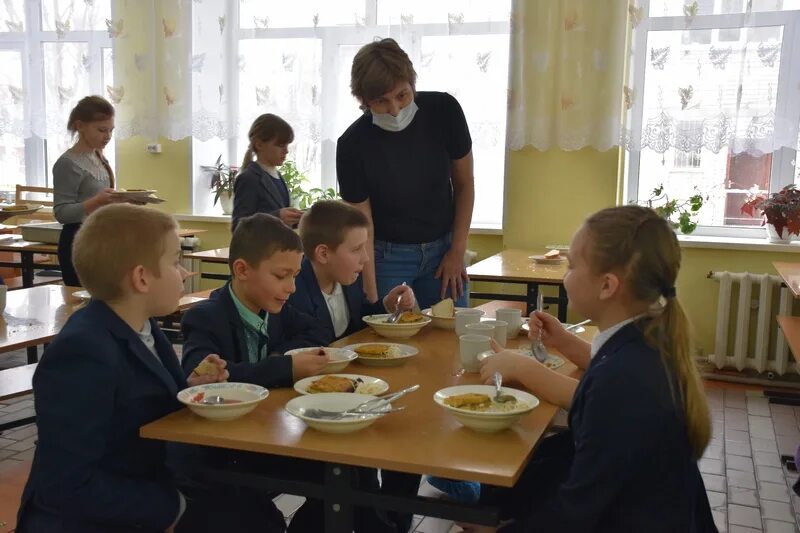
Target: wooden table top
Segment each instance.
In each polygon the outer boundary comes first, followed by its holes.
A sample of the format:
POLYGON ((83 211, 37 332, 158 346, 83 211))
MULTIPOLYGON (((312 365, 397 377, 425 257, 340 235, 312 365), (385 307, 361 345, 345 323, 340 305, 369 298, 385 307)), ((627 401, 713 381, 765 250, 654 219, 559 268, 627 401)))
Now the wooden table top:
POLYGON ((796 361, 800 364, 800 317, 790 316, 780 316, 779 314, 776 318, 782 330, 791 351, 796 361))
POLYGON ((223 248, 201 251, 183 255, 184 259, 196 259, 204 262, 217 263, 222 263, 227 264, 229 256, 229 248, 223 248))
MULTIPOLYGON (((50 342, 59 332, 73 312, 81 307, 85 301, 72 295, 83 288, 79 287, 72 287, 60 285, 41 285, 7 292, 7 300, 5 310, 0 318, 0 353, 30 346, 35 346, 50 342)), ((183 296, 179 302, 178 310, 182 311, 207 298, 208 290, 183 296)))
POLYGON ((780 262, 773 262, 773 266, 792 292, 795 298, 800 298, 800 263, 780 262))
MULTIPOLYGON (((238 420, 221 423, 206 420, 184 409, 140 428, 143 437, 339 463, 476 481, 509 487, 515 483, 528 461, 535 446, 551 423, 557 409, 554 405, 543 402, 510 429, 496 434, 478 433, 464 427, 431 399, 437 390, 451 385, 479 383, 478 374, 453 375, 459 370, 457 338, 453 331, 442 330, 427 326, 417 335, 402 342, 419 348, 420 353, 402 366, 384 368, 366 367, 354 361, 344 372, 378 377, 387 381, 393 391, 418 383, 422 388, 397 402, 409 409, 382 418, 366 429, 354 433, 339 435, 318 432, 285 411, 284 404, 299 394, 290 388, 276 389, 253 412, 238 420)), ((340 346, 358 342, 387 341, 366 329, 334 344, 340 346)), ((558 371, 571 374, 578 372, 574 365, 567 363, 558 371)), ((527 343, 526 339, 521 336, 508 344, 527 343)))
POLYGON ((515 249, 508 249, 476 263, 466 269, 471 280, 480 281, 495 281, 540 282, 561 283, 567 270, 567 263, 565 259, 557 264, 550 265, 538 264, 528 258, 532 255, 537 255, 536 251, 515 249))
MULTIPOLYGON (((4 242, 0 242, 0 251, 6 251, 15 252, 22 251, 47 254, 57 254, 57 244, 27 241, 22 239, 21 235, 9 235, 4 242)), ((192 236, 206 232, 208 230, 188 229, 179 229, 178 236, 182 238, 192 236)))

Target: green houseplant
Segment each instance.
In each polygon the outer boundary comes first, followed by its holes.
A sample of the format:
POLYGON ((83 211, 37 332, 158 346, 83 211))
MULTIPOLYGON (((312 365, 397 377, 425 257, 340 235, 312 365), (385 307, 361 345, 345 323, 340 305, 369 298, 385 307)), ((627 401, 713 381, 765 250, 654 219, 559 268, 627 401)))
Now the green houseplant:
POLYGON ((238 171, 238 167, 229 166, 221 162, 222 154, 217 159, 214 165, 202 165, 201 169, 211 174, 210 188, 214 194, 214 198, 213 205, 217 205, 218 200, 221 204, 224 214, 231 214, 233 201, 234 183, 235 177, 238 171))
POLYGON ((702 195, 698 193, 691 196, 685 200, 671 199, 665 191, 663 184, 659 184, 652 192, 650 198, 646 201, 646 205, 656 211, 659 215, 667 220, 673 228, 684 234, 690 234, 697 228, 696 216, 703 205, 705 199, 702 195))
POLYGON ((301 209, 306 209, 319 200, 327 200, 340 198, 338 194, 333 188, 313 188, 306 190, 304 184, 308 184, 308 179, 304 173, 298 169, 295 162, 291 160, 286 160, 279 170, 279 171, 287 185, 290 197, 295 205, 301 209))
POLYGON ((754 218, 759 211, 762 218, 762 226, 767 225, 767 239, 771 242, 787 242, 791 239, 791 235, 800 235, 800 193, 795 184, 789 184, 778 192, 770 195, 756 194, 751 194, 747 201, 741 207, 741 212, 754 218))

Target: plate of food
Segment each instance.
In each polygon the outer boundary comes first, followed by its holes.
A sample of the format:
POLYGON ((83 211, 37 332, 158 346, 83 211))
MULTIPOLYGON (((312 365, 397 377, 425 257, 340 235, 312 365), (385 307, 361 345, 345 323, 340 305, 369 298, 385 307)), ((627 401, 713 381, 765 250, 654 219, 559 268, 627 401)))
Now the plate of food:
POLYGON ((359 363, 369 366, 375 366, 379 367, 390 366, 398 366, 404 363, 410 358, 415 356, 419 353, 417 349, 408 345, 393 343, 360 343, 347 346, 345 348, 353 351, 357 354, 359 363))
POLYGON ((257 385, 244 383, 222 382, 193 386, 178 392, 177 399, 197 415, 212 420, 225 421, 239 418, 252 411, 262 401, 268 397, 269 391, 265 388, 257 385))
POLYGON ((452 298, 447 298, 430 307, 420 311, 423 315, 432 319, 432 326, 440 329, 455 330, 455 313, 470 308, 455 307, 452 298))
POLYGON ((323 376, 313 376, 299 380, 295 383, 294 388, 299 394, 313 394, 333 392, 378 395, 388 392, 389 386, 387 382, 378 378, 363 375, 351 374, 328 374, 323 376))
POLYGON ((312 352, 321 355, 321 352, 327 354, 329 358, 328 362, 319 374, 328 374, 342 372, 348 364, 357 358, 357 354, 351 350, 341 348, 321 347, 296 348, 286 352, 286 355, 293 355, 299 353, 312 352))
POLYGON ((378 335, 389 338, 408 338, 418 333, 422 328, 432 322, 431 318, 420 313, 411 311, 407 311, 400 314, 396 323, 388 323, 387 320, 392 314, 386 314, 368 315, 363 318, 364 322, 370 326, 378 335))
POLYGON ((351 433, 365 428, 371 425, 393 408, 390 403, 368 414, 362 414, 355 416, 345 416, 337 418, 314 416, 313 409, 321 410, 338 413, 354 408, 363 403, 377 397, 370 395, 364 395, 348 393, 319 393, 299 396, 288 401, 285 406, 285 410, 292 415, 301 419, 310 427, 323 432, 332 433, 351 433))
POLYGON ((156 190, 144 189, 116 189, 113 194, 117 196, 135 197, 142 196, 148 196, 156 193, 156 190))
MULTIPOLYGON (((548 368, 552 370, 559 368, 565 364, 565 360, 559 356, 548 353, 548 359, 543 364, 548 368)), ((495 354, 493 351, 489 350, 478 354, 477 358, 479 362, 495 354)), ((533 352, 529 349, 518 349, 522 354, 533 358, 533 352)))
POLYGON ((559 249, 553 249, 542 255, 534 255, 528 257, 532 260, 538 264, 558 264, 564 261, 566 258, 559 249))
POLYGON ((537 397, 524 391, 503 387, 501 391, 503 395, 512 396, 512 400, 501 403, 494 400, 495 387, 491 385, 461 385, 442 389, 436 392, 433 397, 434 401, 446 410, 465 426, 480 432, 494 432, 506 429, 518 421, 520 417, 528 413, 538 406, 539 402, 537 397))
POLYGON ((7 205, 0 208, 0 214, 4 219, 12 216, 29 215, 39 210, 43 207, 42 205, 22 204, 15 204, 13 205, 7 205))

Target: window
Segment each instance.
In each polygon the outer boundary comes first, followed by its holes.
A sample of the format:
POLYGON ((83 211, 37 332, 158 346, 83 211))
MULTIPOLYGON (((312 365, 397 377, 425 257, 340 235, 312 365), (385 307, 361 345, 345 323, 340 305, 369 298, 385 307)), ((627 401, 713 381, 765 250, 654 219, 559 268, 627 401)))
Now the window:
POLYGON ((651 0, 645 8, 649 14, 634 31, 631 81, 640 93, 631 106, 631 138, 642 140, 627 153, 627 200, 641 203, 661 183, 671 198, 687 198, 697 190, 709 198, 699 215, 697 234, 755 236, 754 232, 762 232, 760 221, 741 214, 740 208, 750 193, 773 191, 798 180, 800 173, 797 157, 800 110, 796 95, 800 74, 800 0, 705 0, 694 2, 651 0))
POLYGON ((288 156, 309 176, 310 186, 336 187, 335 151, 337 139, 361 113, 349 87, 351 62, 360 47, 378 37, 393 37, 409 55, 418 74, 417 89, 446 91, 454 95, 463 107, 473 139, 476 185, 476 199, 472 225, 500 228, 502 220, 506 112, 509 51, 510 0, 451 0, 433 3, 426 0, 343 0, 336 2, 301 0, 279 4, 257 0, 236 1, 192 3, 193 60, 192 99, 193 127, 197 130, 193 144, 194 191, 193 206, 195 214, 215 212, 209 192, 209 177, 198 168, 214 162, 218 156, 238 167, 248 144, 247 132, 254 118, 269 111, 289 121, 296 134, 288 156), (222 47, 211 36, 217 37, 219 17, 235 22, 232 36, 224 39, 222 47), (226 79, 233 88, 222 97, 218 92, 219 79, 226 79))
MULTIPOLYGON (((52 186, 51 171, 53 163, 73 142, 66 129, 67 115, 81 97, 92 94, 107 95, 107 87, 113 87, 112 51, 107 22, 112 19, 111 0, 80 1, 52 0, 7 0, 0 4, 0 191, 12 191, 16 184, 52 186)), ((105 152, 109 160, 114 166, 114 145, 110 143, 105 152)))

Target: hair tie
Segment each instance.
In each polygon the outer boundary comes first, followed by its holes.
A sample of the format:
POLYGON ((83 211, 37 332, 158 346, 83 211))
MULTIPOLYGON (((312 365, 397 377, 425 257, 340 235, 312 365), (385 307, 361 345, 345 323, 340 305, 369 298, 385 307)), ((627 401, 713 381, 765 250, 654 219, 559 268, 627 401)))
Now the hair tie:
POLYGON ((674 286, 670 287, 662 290, 662 295, 666 298, 675 298, 676 296, 676 290, 674 286))

